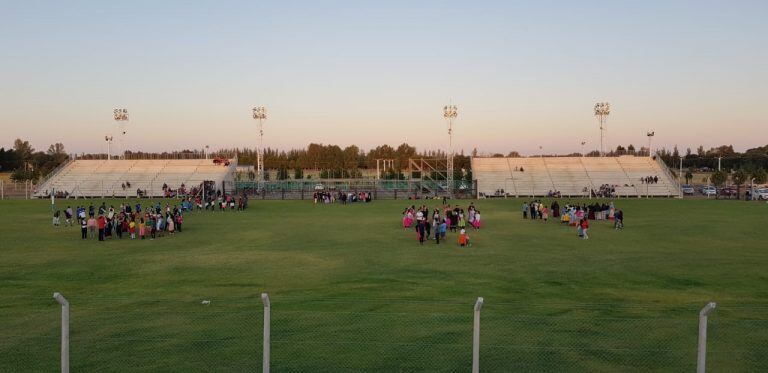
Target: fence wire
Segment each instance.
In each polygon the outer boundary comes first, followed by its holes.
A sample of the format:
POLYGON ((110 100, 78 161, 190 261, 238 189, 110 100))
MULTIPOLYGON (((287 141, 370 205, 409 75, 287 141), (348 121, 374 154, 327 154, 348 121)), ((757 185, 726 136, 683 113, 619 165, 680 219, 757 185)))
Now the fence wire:
MULTIPOLYGON (((273 296, 271 310, 271 367, 274 372, 417 371, 442 372, 467 372, 472 368, 473 301, 418 301, 397 299, 349 300, 341 298, 312 299, 273 296)), ((534 372, 695 371, 698 331, 698 306, 667 307, 596 304, 495 304, 487 299, 481 312, 480 369, 485 372, 529 371, 534 372)), ((70 296, 70 358, 72 371, 119 372, 261 372, 262 356, 263 306, 259 297, 194 299, 93 298, 70 296)), ((0 307, 0 371, 55 371, 59 368, 60 328, 60 306, 50 298, 14 299, 0 307)), ((711 371, 747 372, 768 370, 768 307, 756 306, 720 305, 709 317, 707 368, 711 371)))

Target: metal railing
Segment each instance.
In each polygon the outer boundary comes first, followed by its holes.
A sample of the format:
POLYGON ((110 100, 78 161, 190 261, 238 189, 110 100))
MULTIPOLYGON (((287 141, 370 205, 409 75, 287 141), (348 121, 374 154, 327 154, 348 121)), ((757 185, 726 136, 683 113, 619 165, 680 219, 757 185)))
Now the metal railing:
POLYGON ((55 293, 60 313, 49 299, 28 299, 11 303, 11 311, 23 311, 8 324, 0 320, 4 332, 0 337, 0 366, 11 371, 25 370, 40 371, 88 371, 105 370, 138 371, 259 371, 269 372, 273 366, 277 371, 473 371, 501 372, 516 371, 706 371, 767 371, 768 323, 764 306, 693 306, 577 304, 496 303, 481 299, 461 301, 431 301, 400 299, 357 299, 253 296, 240 298, 205 297, 184 299, 85 298, 55 293))

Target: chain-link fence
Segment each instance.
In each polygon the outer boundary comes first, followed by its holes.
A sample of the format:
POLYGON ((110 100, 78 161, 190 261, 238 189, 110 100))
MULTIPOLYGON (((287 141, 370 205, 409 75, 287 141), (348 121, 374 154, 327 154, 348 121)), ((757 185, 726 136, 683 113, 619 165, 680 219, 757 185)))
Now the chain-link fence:
MULTIPOLYGON (((474 301, 421 301, 394 299, 317 298, 273 296, 270 308, 270 365, 274 371, 342 372, 347 371, 472 371, 473 364, 474 301)), ((479 368, 486 372, 535 371, 690 371, 696 370, 700 305, 670 306, 653 305, 559 304, 494 303, 487 300, 480 313, 479 368)), ((70 296, 70 364, 72 371, 262 371, 265 306, 258 296, 243 298, 216 298, 164 299, 76 297, 70 296)), ((61 307, 52 299, 14 299, 0 309, 0 371, 57 371, 60 357, 61 307)), ((711 371, 747 372, 768 370, 768 306, 745 306, 721 304, 708 316, 707 368, 711 371)))

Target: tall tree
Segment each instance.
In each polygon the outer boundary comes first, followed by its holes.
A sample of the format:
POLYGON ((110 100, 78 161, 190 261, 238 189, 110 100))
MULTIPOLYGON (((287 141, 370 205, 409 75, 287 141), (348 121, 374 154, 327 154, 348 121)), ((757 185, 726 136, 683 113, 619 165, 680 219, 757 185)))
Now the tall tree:
MULTIPOLYGON (((713 172, 710 178, 712 183, 718 188, 721 188, 724 184, 727 178, 727 174, 723 171, 720 170, 713 172)), ((716 199, 718 195, 716 192, 716 199)))
POLYGON ((736 196, 738 200, 740 197, 740 192, 741 184, 742 186, 745 182, 747 178, 747 173, 742 169, 738 169, 740 170, 735 171, 732 176, 731 178, 733 182, 736 186, 737 188, 737 193, 736 196))
POLYGON ((767 174, 765 169, 761 167, 759 167, 753 171, 751 177, 755 179, 754 182, 758 184, 762 184, 765 183, 768 178, 768 174, 767 174))
POLYGON ((34 152, 34 148, 30 145, 29 141, 22 140, 17 138, 14 142, 14 150, 18 155, 22 161, 28 161, 31 157, 34 152))

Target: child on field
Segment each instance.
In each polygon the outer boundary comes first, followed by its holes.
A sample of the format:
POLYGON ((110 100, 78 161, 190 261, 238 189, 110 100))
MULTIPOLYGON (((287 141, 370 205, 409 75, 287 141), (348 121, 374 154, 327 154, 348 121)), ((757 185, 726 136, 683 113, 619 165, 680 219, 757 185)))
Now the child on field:
POLYGON ((420 245, 423 245, 425 237, 425 223, 423 220, 419 220, 417 223, 416 229, 420 245))
POLYGON ((87 239, 88 237, 88 224, 86 219, 84 218, 80 218, 80 222, 81 228, 82 239, 87 239))
POLYGON ((89 234, 89 238, 93 239, 96 236, 97 222, 93 215, 90 215, 89 219, 87 221, 87 225, 89 234))
POLYGON ((129 230, 131 240, 136 238, 136 222, 133 220, 131 220, 129 224, 129 230))
POLYGON ((480 211, 478 210, 476 210, 474 216, 474 218, 473 225, 476 230, 479 230, 481 225, 481 218, 480 211))
POLYGON ((145 237, 146 230, 144 229, 146 228, 144 218, 140 218, 138 229, 139 227, 139 236, 142 241, 145 237))
POLYGON ((465 229, 461 229, 459 234, 458 241, 459 246, 465 247, 466 246, 471 246, 469 239, 469 235, 467 234, 465 229))
POLYGON ((53 226, 58 227, 60 223, 60 210, 56 210, 53 215, 53 226))
POLYGON ((440 237, 444 240, 446 236, 446 232, 448 228, 448 225, 445 219, 442 219, 440 225, 440 230, 439 228, 440 233, 440 237))
POLYGON ((588 239, 588 233, 587 233, 589 225, 588 220, 588 219, 584 218, 586 219, 582 219, 581 224, 581 228, 583 236, 583 239, 588 239))

